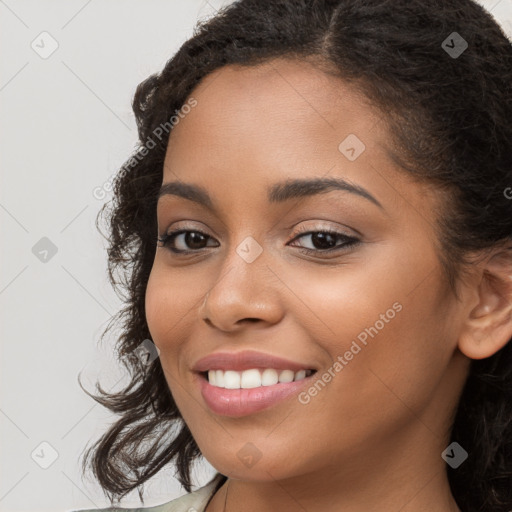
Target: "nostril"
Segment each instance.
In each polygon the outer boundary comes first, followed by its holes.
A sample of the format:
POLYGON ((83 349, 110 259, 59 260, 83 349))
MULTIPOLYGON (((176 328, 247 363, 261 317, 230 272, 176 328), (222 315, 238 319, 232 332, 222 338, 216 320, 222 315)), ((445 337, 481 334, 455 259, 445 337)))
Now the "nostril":
POLYGON ((245 318, 240 320, 236 323, 247 322, 252 323, 257 322, 261 319, 255 318, 245 318))

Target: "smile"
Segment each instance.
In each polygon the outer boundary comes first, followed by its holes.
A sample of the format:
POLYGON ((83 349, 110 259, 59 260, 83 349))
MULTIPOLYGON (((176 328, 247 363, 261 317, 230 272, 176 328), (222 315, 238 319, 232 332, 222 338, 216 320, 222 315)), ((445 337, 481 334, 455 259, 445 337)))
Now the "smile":
POLYGON ((227 370, 209 370, 206 374, 209 384, 216 387, 228 389, 247 389, 270 386, 280 383, 287 383, 301 380, 311 375, 314 371, 303 369, 295 372, 287 369, 281 370, 277 370, 272 368, 260 369, 254 368, 243 371, 227 370))
POLYGON ((240 372, 228 370, 212 370, 208 372, 196 373, 201 395, 209 409, 216 414, 231 417, 241 417, 250 415, 283 403, 288 399, 296 396, 305 388, 309 386, 316 373, 316 370, 300 370, 296 373, 289 370, 282 370, 278 373, 275 369, 251 369, 240 372), (218 375, 233 388, 219 386, 218 375), (215 380, 215 384, 207 380, 210 372, 215 380), (251 384, 251 388, 240 387, 243 379, 243 385, 251 384), (244 374, 249 375, 244 379, 244 374), (293 380, 289 379, 293 376, 293 380))

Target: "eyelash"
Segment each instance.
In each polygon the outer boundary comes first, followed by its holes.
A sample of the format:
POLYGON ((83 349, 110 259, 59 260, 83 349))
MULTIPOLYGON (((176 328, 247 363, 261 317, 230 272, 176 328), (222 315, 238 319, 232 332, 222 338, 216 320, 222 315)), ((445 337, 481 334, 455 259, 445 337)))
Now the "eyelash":
MULTIPOLYGON (((299 231, 298 235, 291 240, 292 242, 305 236, 319 233, 332 235, 346 242, 333 248, 323 250, 317 249, 299 248, 299 251, 305 254, 311 255, 315 255, 334 252, 346 251, 360 243, 360 240, 354 237, 351 237, 339 232, 329 229, 323 229, 319 230, 299 231)), ((212 237, 199 230, 177 229, 157 238, 157 243, 160 242, 162 247, 164 247, 176 254, 183 255, 194 253, 197 253, 205 248, 194 250, 180 250, 170 247, 170 243, 179 235, 185 233, 197 233, 211 239, 212 237)))

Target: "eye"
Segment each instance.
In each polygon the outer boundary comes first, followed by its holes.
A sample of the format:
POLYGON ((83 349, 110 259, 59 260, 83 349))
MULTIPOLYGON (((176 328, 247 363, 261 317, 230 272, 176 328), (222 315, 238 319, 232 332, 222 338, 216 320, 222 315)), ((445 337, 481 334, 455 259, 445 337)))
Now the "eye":
POLYGON ((323 229, 321 230, 312 230, 304 232, 299 236, 293 239, 292 241, 298 240, 302 238, 306 239, 309 238, 312 248, 302 247, 301 252, 308 254, 313 254, 318 255, 324 253, 328 253, 341 251, 357 245, 361 241, 358 239, 330 229, 323 229), (338 240, 342 243, 337 244, 338 240))
POLYGON ((165 234, 162 236, 157 238, 157 241, 161 243, 161 247, 165 247, 175 253, 182 254, 196 252, 207 247, 204 245, 209 239, 213 240, 209 235, 197 230, 178 229, 165 234))

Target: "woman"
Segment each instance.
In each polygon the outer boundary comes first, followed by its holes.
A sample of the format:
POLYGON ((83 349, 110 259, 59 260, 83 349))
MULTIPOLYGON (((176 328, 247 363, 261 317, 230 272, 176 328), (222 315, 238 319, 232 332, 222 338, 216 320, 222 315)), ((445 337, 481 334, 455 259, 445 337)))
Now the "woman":
POLYGON ((140 83, 133 102, 141 144, 117 176, 110 216, 109 265, 114 286, 118 270, 126 278, 127 304, 118 352, 131 371, 132 383, 123 391, 94 398, 121 417, 88 452, 93 471, 112 503, 140 486, 170 462, 176 464, 179 481, 190 494, 150 510, 238 511, 483 511, 504 512, 512 509, 512 199, 512 45, 490 14, 472 0, 279 0, 240 0, 202 24, 159 74, 140 83), (190 468, 201 455, 219 471, 209 484, 191 493, 190 468))

